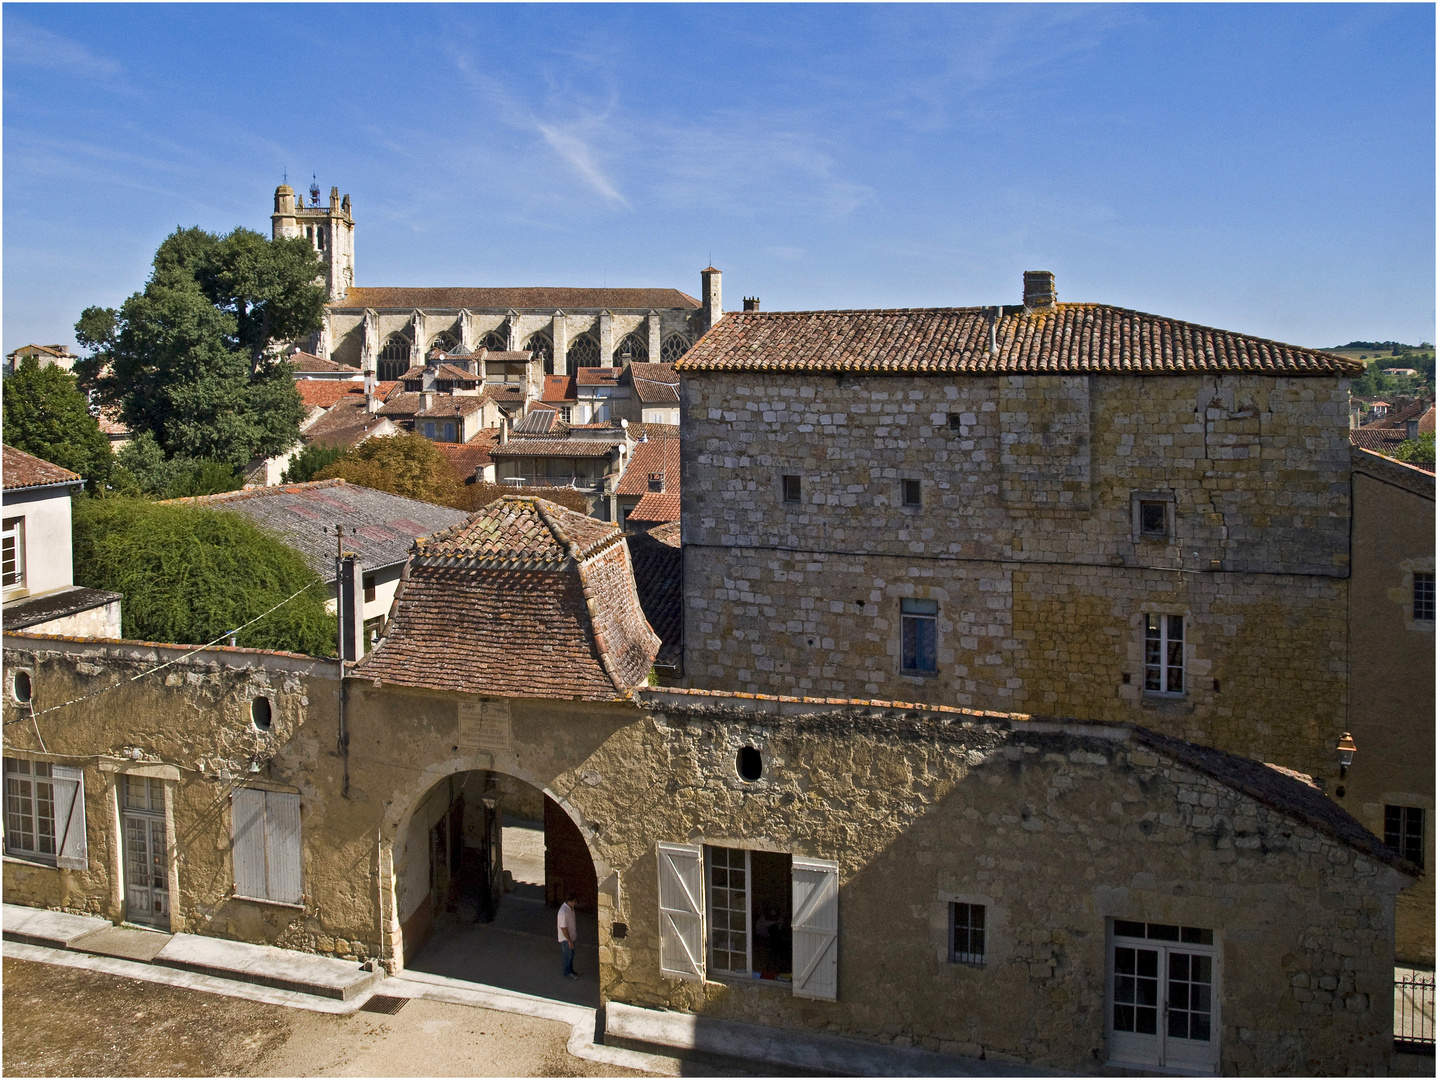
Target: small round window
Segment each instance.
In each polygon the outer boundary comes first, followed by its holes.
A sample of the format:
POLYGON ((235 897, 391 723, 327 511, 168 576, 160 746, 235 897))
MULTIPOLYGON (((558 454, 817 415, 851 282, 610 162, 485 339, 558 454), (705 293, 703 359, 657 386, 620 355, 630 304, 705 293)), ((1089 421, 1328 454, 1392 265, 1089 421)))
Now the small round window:
POLYGON ((272 716, 271 703, 267 697, 258 697, 252 700, 251 707, 252 722, 257 730, 267 731, 271 728, 272 716))
POLYGON ((15 700, 21 703, 29 703, 32 698, 33 691, 30 673, 23 670, 19 670, 13 673, 12 684, 12 692, 15 700))
POLYGON ((762 776, 763 768, 761 753, 756 747, 746 746, 738 750, 737 761, 737 769, 740 776, 745 780, 751 782, 759 780, 762 776))

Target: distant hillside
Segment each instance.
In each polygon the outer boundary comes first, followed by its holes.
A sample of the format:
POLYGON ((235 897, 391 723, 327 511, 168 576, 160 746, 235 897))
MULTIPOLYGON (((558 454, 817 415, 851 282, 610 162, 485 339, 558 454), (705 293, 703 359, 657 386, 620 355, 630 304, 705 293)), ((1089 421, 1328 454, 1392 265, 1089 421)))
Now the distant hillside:
POLYGON ((1416 346, 1394 341, 1353 341, 1341 346, 1322 350, 1365 363, 1369 370, 1351 382, 1351 392, 1356 397, 1372 397, 1381 395, 1433 393, 1435 353, 1432 343, 1422 342, 1416 346), (1412 369, 1417 373, 1412 376, 1387 374, 1393 369, 1412 369))

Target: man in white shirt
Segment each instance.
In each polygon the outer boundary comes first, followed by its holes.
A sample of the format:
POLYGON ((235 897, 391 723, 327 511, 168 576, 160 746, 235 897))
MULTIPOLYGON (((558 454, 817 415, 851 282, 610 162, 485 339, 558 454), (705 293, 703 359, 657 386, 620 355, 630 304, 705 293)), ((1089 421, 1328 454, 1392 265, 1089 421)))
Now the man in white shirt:
POLYGON ((578 899, 574 892, 570 891, 566 901, 560 907, 557 920, 558 939, 561 949, 564 976, 570 979, 576 979, 580 976, 574 969, 574 952, 577 939, 577 928, 576 911, 578 899))

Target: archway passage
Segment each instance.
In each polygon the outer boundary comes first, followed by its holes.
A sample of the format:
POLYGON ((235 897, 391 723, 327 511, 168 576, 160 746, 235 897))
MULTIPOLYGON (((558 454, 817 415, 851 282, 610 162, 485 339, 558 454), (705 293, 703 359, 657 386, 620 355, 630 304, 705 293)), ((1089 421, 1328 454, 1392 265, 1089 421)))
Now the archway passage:
POLYGON ((453 774, 435 785, 418 802, 410 821, 395 842, 396 901, 401 921, 405 968, 581 1004, 598 1004, 597 877, 583 834, 560 805, 533 786, 505 774, 478 770, 453 774), (580 977, 571 981, 563 976, 557 926, 558 909, 571 891, 578 896, 575 968, 580 977))

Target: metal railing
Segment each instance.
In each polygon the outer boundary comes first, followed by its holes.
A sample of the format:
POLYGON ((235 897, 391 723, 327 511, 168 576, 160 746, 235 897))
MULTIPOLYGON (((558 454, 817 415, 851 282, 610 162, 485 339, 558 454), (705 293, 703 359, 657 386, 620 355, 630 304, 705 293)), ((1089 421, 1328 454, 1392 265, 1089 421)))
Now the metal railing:
POLYGON ((1433 1055, 1435 1050, 1435 973, 1406 968, 1396 968, 1394 982, 1394 1052, 1433 1055))

